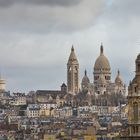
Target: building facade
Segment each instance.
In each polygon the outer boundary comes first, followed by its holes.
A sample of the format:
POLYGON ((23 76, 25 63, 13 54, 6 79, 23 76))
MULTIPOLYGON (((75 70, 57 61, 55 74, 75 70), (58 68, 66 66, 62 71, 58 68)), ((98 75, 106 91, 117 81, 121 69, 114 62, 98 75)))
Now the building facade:
POLYGON ((140 108, 139 110, 140 106, 140 53, 137 57, 136 62, 136 73, 134 78, 132 82, 131 81, 128 89, 128 100, 129 112, 128 116, 129 132, 129 136, 134 136, 132 137, 139 136, 139 140, 140 138, 140 108))

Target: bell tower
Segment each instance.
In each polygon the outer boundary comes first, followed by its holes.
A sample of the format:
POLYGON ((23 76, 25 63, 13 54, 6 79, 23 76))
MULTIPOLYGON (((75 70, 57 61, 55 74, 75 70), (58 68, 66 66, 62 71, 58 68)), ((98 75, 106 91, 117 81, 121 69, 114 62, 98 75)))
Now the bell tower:
POLYGON ((129 130, 128 128, 129 132, 129 137, 133 137, 133 140, 136 136, 137 137, 140 139, 140 53, 137 57, 136 62, 135 60, 136 64, 136 73, 134 79, 130 83, 128 89, 128 122, 129 130))
POLYGON ((79 65, 74 49, 74 47, 72 46, 70 55, 68 60, 67 67, 67 80, 68 92, 74 94, 78 93, 79 91, 79 65))

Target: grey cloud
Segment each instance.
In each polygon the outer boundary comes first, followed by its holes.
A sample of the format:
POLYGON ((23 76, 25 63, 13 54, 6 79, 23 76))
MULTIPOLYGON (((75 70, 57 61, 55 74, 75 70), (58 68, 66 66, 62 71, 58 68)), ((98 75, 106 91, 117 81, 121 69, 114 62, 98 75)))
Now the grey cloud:
POLYGON ((128 23, 133 21, 131 20, 135 20, 134 19, 139 17, 140 15, 140 7, 139 9, 140 1, 138 0, 122 0, 124 1, 120 0, 113 0, 112 5, 110 6, 110 10, 109 8, 107 15, 108 14, 107 16, 110 17, 111 20, 113 18, 115 22, 116 20, 118 24, 119 21, 120 25, 122 23, 126 23, 126 22, 128 23))
POLYGON ((67 6, 65 7, 69 6, 73 6, 78 4, 83 0, 0 0, 0 7, 5 7, 14 5, 19 4, 30 5, 28 4, 33 5, 43 5, 58 6, 65 6, 63 7, 67 6))
MULTIPOLYGON (((57 6, 55 7, 51 7, 47 5, 40 6, 36 5, 18 5, 16 4, 10 7, 6 8, 0 8, 0 27, 1 31, 10 31, 15 32, 21 30, 19 31, 26 32, 38 32, 36 33, 42 32, 49 33, 47 32, 58 31, 63 31, 65 32, 70 31, 74 31, 87 28, 88 27, 95 23, 95 21, 101 13, 102 13, 105 6, 106 5, 104 0, 97 0, 99 1, 93 0, 89 0, 87 1, 80 1, 80 3, 71 7, 61 7, 57 6)), ((61 0, 60 3, 64 3, 61 0)), ((70 2, 73 3, 75 2, 70 2)))

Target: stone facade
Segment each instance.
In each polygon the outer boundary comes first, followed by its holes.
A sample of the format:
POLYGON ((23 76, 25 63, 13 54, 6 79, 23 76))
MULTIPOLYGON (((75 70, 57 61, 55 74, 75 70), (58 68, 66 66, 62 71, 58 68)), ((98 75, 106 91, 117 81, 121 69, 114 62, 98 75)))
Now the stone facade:
POLYGON ((139 136, 139 140, 140 138, 140 108, 139 110, 140 106, 140 53, 137 57, 136 62, 136 74, 132 82, 131 81, 128 89, 128 100, 129 112, 128 116, 129 132, 129 136, 139 136))

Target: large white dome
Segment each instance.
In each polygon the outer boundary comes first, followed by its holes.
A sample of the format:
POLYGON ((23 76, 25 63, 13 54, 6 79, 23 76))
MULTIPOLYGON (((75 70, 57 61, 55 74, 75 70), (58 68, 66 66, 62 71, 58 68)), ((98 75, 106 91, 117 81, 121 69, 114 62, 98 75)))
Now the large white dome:
POLYGON ((100 70, 98 71, 102 70, 103 72, 105 70, 106 71, 110 71, 111 67, 110 69, 110 65, 109 62, 107 58, 103 53, 103 47, 101 44, 100 56, 96 59, 94 67, 94 71, 98 70, 96 71, 100 70))

